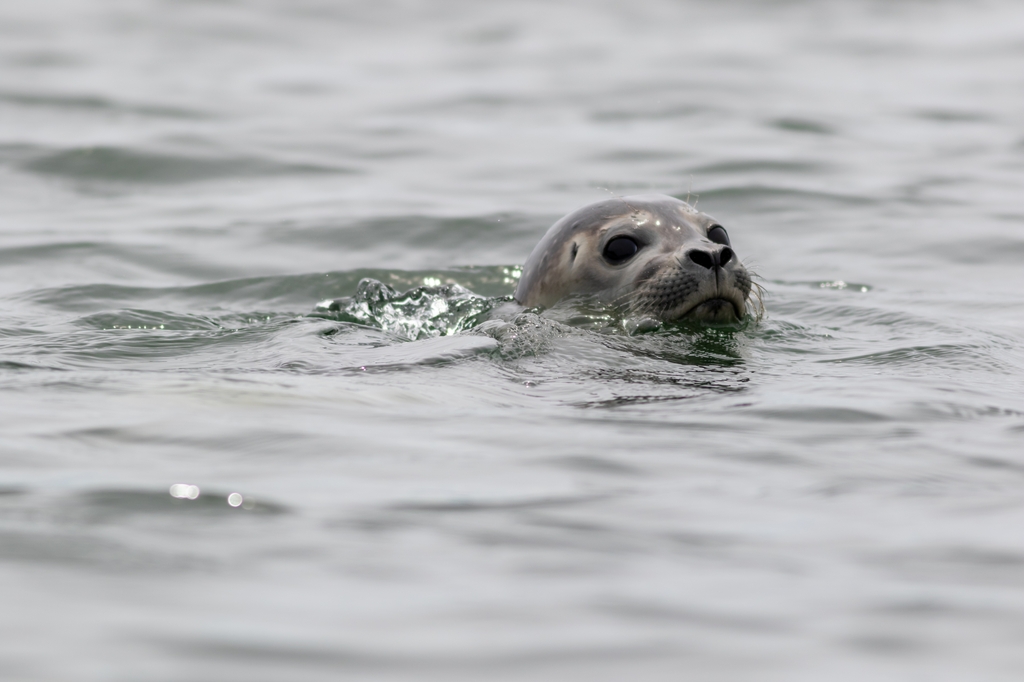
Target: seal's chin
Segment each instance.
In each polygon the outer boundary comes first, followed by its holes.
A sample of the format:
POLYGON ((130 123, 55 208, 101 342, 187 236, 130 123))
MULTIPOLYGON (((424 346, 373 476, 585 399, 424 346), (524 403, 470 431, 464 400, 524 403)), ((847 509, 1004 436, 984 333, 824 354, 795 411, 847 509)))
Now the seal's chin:
POLYGON ((712 298, 698 304, 685 313, 681 318, 690 321, 718 323, 725 323, 736 322, 743 316, 743 312, 738 310, 734 302, 725 298, 712 298))

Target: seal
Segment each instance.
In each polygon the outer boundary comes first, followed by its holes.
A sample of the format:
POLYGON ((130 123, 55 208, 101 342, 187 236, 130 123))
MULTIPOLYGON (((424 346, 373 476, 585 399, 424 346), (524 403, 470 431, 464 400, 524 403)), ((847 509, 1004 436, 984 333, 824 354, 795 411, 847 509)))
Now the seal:
POLYGON ((728 233, 719 222, 678 199, 664 195, 639 195, 607 200, 586 206, 558 220, 536 245, 525 264, 513 298, 524 307, 549 307, 567 297, 582 296, 622 308, 627 314, 652 317, 662 321, 689 320, 705 322, 734 322, 745 317, 752 286, 752 278, 732 249, 728 233))

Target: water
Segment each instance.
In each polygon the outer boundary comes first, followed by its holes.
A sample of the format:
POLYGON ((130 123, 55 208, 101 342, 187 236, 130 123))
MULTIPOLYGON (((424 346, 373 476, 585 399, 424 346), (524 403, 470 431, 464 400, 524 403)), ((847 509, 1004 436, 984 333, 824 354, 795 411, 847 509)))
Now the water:
POLYGON ((538 3, 49 1, 0 8, 0 594, 0 672, 6 680, 298 680, 385 679, 1019 680, 1024 671, 1024 299, 1022 182, 1024 178, 1024 11, 1014 2, 753 2, 538 3), (767 292, 765 318, 739 329, 666 328, 631 335, 611 318, 571 309, 495 316, 532 246, 559 215, 612 194, 671 192, 719 219, 767 292), (356 306, 345 313, 314 308, 332 298, 356 306))

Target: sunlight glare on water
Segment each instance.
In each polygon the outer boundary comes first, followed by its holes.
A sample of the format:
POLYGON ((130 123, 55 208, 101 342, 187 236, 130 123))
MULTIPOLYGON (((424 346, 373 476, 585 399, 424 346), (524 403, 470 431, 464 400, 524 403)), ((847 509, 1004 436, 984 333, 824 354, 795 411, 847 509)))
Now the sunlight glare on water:
POLYGON ((45 0, 0 6, 0 412, 3 429, 0 476, 0 678, 23 681, 319 680, 1019 680, 1024 674, 1024 303, 1024 68, 1024 8, 1015 2, 559 2, 555 3, 45 0), (763 317, 720 327, 633 321, 579 302, 521 311, 510 299, 530 251, 554 220, 591 201, 652 192, 686 199, 727 227, 734 249, 765 290, 763 317))

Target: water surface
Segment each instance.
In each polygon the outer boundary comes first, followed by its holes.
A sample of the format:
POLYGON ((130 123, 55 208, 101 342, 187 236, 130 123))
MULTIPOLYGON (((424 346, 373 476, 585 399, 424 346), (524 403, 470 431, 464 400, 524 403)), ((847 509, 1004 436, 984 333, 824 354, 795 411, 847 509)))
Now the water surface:
POLYGON ((50 0, 0 9, 0 564, 2 677, 20 680, 656 679, 859 680, 1018 680, 1024 672, 1024 340, 1024 212, 1019 194, 1024 178, 1024 12, 1012 2, 747 2, 545 3, 143 2, 50 0), (550 223, 582 204, 647 191, 687 198, 728 227, 735 249, 768 292, 761 321, 732 329, 665 328, 638 335, 561 310, 493 318, 485 313, 511 294, 519 266, 550 223), (355 319, 314 312, 317 302, 354 296, 365 278, 391 287, 386 314, 355 319))

